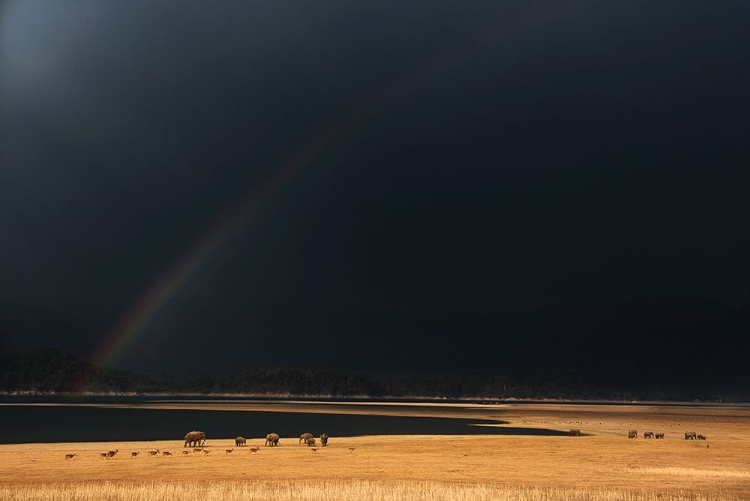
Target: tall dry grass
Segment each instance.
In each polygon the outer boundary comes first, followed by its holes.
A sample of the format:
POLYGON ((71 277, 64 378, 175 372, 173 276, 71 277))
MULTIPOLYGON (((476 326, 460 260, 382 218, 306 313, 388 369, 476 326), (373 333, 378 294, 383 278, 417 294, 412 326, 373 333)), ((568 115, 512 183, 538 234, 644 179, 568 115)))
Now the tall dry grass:
POLYGON ((225 501, 395 501, 461 501, 465 500, 488 501, 700 501, 726 501, 736 499, 716 494, 703 494, 686 491, 663 493, 595 488, 504 487, 479 484, 464 484, 429 482, 374 482, 370 481, 310 483, 303 480, 286 482, 270 481, 237 482, 175 483, 147 483, 135 484, 111 482, 76 484, 12 485, 0 486, 0 501, 165 501, 186 500, 225 501))

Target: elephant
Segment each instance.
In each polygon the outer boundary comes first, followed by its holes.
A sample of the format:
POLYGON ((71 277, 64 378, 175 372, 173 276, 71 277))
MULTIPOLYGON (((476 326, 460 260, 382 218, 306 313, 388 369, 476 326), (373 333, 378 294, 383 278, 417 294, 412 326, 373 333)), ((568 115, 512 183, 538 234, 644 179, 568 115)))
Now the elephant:
POLYGON ((637 438, 638 434, 637 435, 637 430, 629 430, 628 433, 628 438, 637 438))
POLYGON ((316 444, 315 438, 314 437, 310 437, 306 439, 306 443, 308 446, 309 447, 314 447, 316 444))
POLYGON ((655 435, 655 439, 664 439, 664 433, 656 433, 655 435))
POLYGON ((307 441, 308 439, 313 437, 313 434, 311 433, 302 433, 304 434, 300 435, 299 442, 297 443, 307 443, 307 441))
POLYGON ((654 433, 649 431, 645 432, 644 433, 644 438, 654 438, 654 433))
POLYGON ((267 435, 266 439, 265 446, 278 446, 279 440, 280 438, 278 434, 274 433, 271 433, 267 435))
POLYGON ((686 440, 691 439, 691 440, 695 440, 697 437, 697 436, 696 432, 692 431, 694 432, 685 432, 685 434, 684 435, 686 440))
POLYGON ((576 437, 580 437, 581 435, 581 430, 579 429, 570 429, 568 433, 569 433, 569 436, 576 437))
POLYGON ((205 444, 206 435, 204 432, 198 431, 191 431, 185 435, 184 440, 184 447, 188 447, 189 444, 192 447, 201 447, 205 444))
POLYGON ((321 444, 323 447, 327 446, 328 438, 329 438, 327 434, 325 433, 324 433, 320 435, 320 440, 321 444))
POLYGON ((235 443, 237 447, 242 447, 246 445, 246 440, 244 437, 240 436, 239 436, 235 438, 235 443))
POLYGON ((699 440, 706 440, 706 436, 701 434, 699 434, 695 437, 699 440))

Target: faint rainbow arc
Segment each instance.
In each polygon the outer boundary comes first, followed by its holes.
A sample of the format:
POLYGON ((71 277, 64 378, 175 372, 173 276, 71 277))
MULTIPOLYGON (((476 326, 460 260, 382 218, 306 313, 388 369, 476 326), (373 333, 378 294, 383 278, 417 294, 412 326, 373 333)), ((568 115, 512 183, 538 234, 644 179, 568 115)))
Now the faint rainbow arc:
MULTIPOLYGON (((260 184, 247 190, 233 203, 226 208, 211 227, 195 240, 168 271, 160 276, 136 304, 119 321, 116 326, 95 349, 91 357, 92 362, 99 366, 110 366, 118 361, 160 309, 190 277, 199 266, 225 242, 240 224, 255 213, 281 188, 324 151, 337 142, 363 118, 389 102, 410 93, 428 78, 444 72, 469 59, 486 43, 496 41, 508 35, 508 30, 494 35, 477 40, 472 52, 455 50, 442 59, 389 86, 379 94, 346 113, 310 140, 305 142, 276 167, 270 173, 260 184)), ((557 19, 553 12, 549 12, 542 18, 534 18, 542 24, 557 19)), ((529 27, 527 23, 518 22, 510 31, 517 31, 529 27)), ((576 9, 569 4, 559 10, 567 9, 569 13, 576 9)), ((585 4, 588 0, 582 0, 578 6, 585 4)))

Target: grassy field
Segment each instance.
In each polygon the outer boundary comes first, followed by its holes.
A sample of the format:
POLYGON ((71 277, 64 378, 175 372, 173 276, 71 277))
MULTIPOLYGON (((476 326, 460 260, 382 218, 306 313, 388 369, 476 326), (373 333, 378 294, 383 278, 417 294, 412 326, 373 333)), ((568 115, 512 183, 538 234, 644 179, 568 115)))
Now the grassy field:
MULTIPOLYGON (((315 451, 298 443, 298 437, 282 437, 279 448, 264 447, 264 438, 249 437, 247 447, 236 448, 232 437, 210 437, 205 448, 210 454, 183 454, 182 441, 0 445, 0 500, 25 499, 101 500, 222 499, 324 499, 328 500, 383 499, 524 499, 535 500, 562 499, 585 500, 636 499, 750 499, 750 408, 739 406, 636 406, 624 405, 516 404, 508 406, 425 405, 399 406, 399 414, 481 418, 507 421, 509 426, 527 426, 564 430, 580 428, 584 437, 504 436, 368 436, 330 439, 329 446, 315 451), (643 439, 643 431, 665 432, 665 440, 643 439), (173 457, 148 457, 147 451, 154 448, 173 453, 173 457), (707 435, 707 440, 684 440, 685 430, 707 435), (100 459, 100 452, 117 449, 119 453, 112 459, 100 459), (627 439, 627 430, 638 429, 639 439, 627 439), (64 459, 67 453, 78 454, 71 460, 64 459)), ((325 405, 287 403, 274 409, 319 412, 331 412, 325 405)), ((373 412, 373 406, 339 404, 341 413, 373 412)), ((383 404, 382 411, 392 415, 395 409, 383 404)))

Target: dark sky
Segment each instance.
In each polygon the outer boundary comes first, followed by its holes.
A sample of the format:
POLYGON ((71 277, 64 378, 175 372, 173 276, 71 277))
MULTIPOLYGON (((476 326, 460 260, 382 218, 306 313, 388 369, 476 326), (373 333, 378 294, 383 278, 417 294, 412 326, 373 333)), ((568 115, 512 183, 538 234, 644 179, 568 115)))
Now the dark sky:
MULTIPOLYGON (((174 265, 224 220, 234 224, 150 320, 122 362, 130 367, 158 364, 170 371, 199 360, 210 370, 242 364, 301 363, 377 367, 367 347, 384 339, 408 339, 407 346, 459 343, 467 329, 494 329, 484 319, 505 311, 531 311, 650 298, 690 296, 742 308, 750 302, 750 3, 741 0, 519 1, 330 1, 178 2, 154 0, 52 2, 13 0, 0 4, 0 300, 93 325, 82 350, 111 333, 174 265), (312 154, 290 170, 288 160, 301 150, 312 154), (436 338, 434 325, 452 326, 436 338)), ((419 366, 419 353, 401 360, 419 366)))

